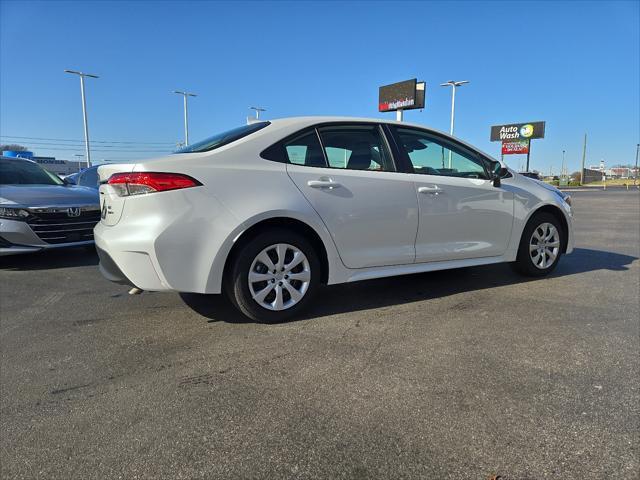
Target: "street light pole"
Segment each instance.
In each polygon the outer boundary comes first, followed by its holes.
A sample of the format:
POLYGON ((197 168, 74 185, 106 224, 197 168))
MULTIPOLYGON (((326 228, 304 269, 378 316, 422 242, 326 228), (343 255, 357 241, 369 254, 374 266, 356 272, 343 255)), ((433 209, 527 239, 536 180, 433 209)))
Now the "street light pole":
POLYGON ((100 78, 96 75, 90 74, 72 70, 65 70, 63 72, 77 75, 80 77, 81 95, 82 102, 83 120, 84 129, 85 145, 85 152, 87 164, 88 168, 91 166, 90 149, 88 127, 88 123, 86 107, 85 88, 84 79, 85 77, 96 78, 100 78))
MULTIPOLYGON (((462 81, 454 81, 452 80, 441 84, 441 86, 451 86, 452 88, 451 108, 450 131, 450 135, 454 136, 453 135, 454 131, 455 107, 455 100, 456 88, 462 85, 469 83, 470 82, 466 80, 462 81)), ((452 166, 452 155, 450 150, 449 153, 449 168, 453 167, 452 166)))
POLYGON ((455 111, 455 99, 456 87, 454 83, 453 86, 451 90, 452 92, 451 101, 451 105, 450 126, 450 135, 453 135, 454 131, 455 111))
POLYGON ((259 119, 260 112, 265 112, 266 110, 265 108, 259 107, 251 106, 248 108, 255 111, 255 120, 258 121, 259 119))
POLYGON ((456 88, 462 85, 469 83, 470 82, 465 80, 463 81, 449 81, 441 84, 441 86, 451 86, 452 88, 451 112, 450 133, 452 136, 454 132, 455 105, 455 98, 456 88))
POLYGON ((191 96, 192 97, 196 97, 196 94, 184 91, 174 91, 173 93, 179 94, 183 96, 184 108, 184 119, 185 141, 185 146, 189 146, 188 131, 188 106, 187 97, 191 96))
POLYGON ((74 154, 75 157, 78 157, 78 170, 80 173, 81 169, 81 157, 83 157, 86 155, 82 154, 74 154))

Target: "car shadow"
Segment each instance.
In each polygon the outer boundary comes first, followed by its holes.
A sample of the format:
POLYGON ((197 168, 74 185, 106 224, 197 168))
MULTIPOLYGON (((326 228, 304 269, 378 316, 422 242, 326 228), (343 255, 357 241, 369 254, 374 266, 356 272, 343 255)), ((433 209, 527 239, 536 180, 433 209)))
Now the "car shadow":
MULTIPOLYGON (((519 284, 537 280, 536 278, 524 277, 515 272, 505 263, 485 266, 463 268, 385 278, 323 287, 316 298, 314 304, 306 313, 292 321, 297 321, 337 314, 398 305, 502 286, 519 284)), ((576 248, 573 253, 562 258, 552 277, 561 277, 599 270, 625 271, 637 257, 605 251, 581 248, 576 248)), ((186 305, 212 322, 221 321, 232 323, 252 323, 252 320, 239 313, 223 295, 180 294, 186 305)))
POLYGON ((0 257, 0 270, 13 271, 43 270, 98 265, 99 260, 94 248, 84 247, 45 250, 37 252, 24 254, 5 256, 0 257))

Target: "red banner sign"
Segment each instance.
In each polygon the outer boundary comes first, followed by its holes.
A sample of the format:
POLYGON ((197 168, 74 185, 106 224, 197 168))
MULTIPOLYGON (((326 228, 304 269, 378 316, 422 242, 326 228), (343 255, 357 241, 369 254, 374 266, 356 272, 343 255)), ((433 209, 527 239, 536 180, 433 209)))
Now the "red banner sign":
POLYGON ((502 155, 515 154, 527 154, 529 150, 529 140, 525 140, 521 141, 502 141, 502 155))

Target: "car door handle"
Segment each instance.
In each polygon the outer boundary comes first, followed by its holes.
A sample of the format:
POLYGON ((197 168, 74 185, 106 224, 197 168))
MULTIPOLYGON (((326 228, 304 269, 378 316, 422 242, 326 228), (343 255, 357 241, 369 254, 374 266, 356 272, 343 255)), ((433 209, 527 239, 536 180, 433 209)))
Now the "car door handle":
POLYGON ((338 183, 330 180, 311 180, 307 182, 307 186, 314 188, 327 188, 331 189, 342 186, 338 183))
POLYGON ((418 188, 418 192, 424 194, 436 194, 436 195, 443 192, 443 191, 440 187, 436 186, 426 187, 428 186, 423 186, 418 188))

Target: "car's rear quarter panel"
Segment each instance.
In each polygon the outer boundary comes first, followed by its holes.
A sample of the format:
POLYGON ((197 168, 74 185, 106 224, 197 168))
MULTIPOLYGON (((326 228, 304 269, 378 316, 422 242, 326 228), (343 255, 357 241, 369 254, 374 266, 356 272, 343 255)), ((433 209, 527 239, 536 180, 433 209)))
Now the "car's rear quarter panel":
POLYGON ((208 153, 178 155, 137 164, 133 171, 177 172, 189 175, 201 182, 202 186, 180 190, 128 197, 124 203, 121 217, 112 236, 106 226, 100 226, 99 236, 108 241, 109 251, 112 255, 131 251, 148 252, 163 288, 186 292, 209 293, 220 293, 225 262, 235 242, 250 227, 264 220, 282 217, 300 220, 315 230, 327 248, 327 255, 331 262, 339 259, 330 236, 317 214, 288 177, 285 164, 265 160, 259 157, 261 146, 248 143, 208 153))

